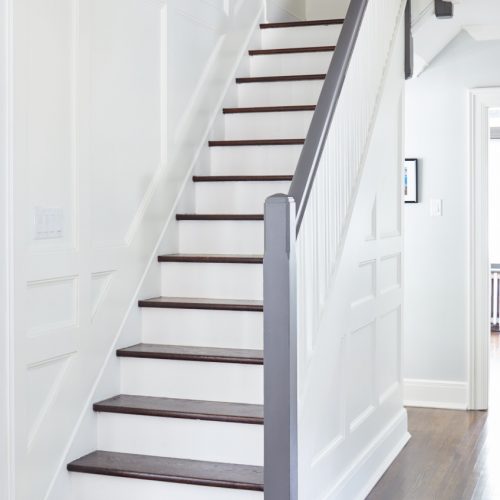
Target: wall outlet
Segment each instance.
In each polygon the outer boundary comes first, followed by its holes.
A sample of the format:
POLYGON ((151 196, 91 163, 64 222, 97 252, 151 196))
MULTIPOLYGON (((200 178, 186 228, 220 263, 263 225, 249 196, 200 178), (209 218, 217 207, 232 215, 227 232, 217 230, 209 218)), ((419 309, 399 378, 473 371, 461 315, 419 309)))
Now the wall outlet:
POLYGON ((439 217, 443 215, 443 207, 442 200, 440 199, 431 199, 430 202, 430 215, 434 217, 439 217))
POLYGON ((50 208, 38 207, 35 208, 34 223, 34 239, 38 240, 45 239, 63 238, 63 231, 64 213, 62 208, 50 208))

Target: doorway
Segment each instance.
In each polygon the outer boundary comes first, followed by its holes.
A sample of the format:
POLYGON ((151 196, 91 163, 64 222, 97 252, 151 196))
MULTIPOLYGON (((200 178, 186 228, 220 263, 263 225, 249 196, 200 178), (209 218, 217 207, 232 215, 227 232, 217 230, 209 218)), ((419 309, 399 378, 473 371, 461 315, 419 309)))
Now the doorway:
POLYGON ((500 404, 500 368, 500 108, 490 108, 488 113, 489 127, 489 147, 488 151, 489 177, 489 200, 488 205, 489 215, 490 297, 490 358, 489 409, 497 409, 500 404))
POLYGON ((500 139, 495 138, 500 129, 500 88, 485 88, 470 90, 470 160, 469 183, 469 247, 470 263, 468 280, 469 284, 469 351, 468 410, 485 410, 489 408, 490 394, 500 394, 500 336, 495 330, 500 330, 500 139))

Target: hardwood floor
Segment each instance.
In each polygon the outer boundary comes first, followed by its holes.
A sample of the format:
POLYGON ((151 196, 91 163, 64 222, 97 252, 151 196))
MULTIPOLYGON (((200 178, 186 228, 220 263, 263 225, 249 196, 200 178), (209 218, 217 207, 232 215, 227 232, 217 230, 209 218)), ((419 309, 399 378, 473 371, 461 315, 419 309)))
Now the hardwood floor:
POLYGON ((378 483, 367 498, 373 500, 500 500, 500 334, 492 334, 491 362, 490 410, 486 412, 473 412, 412 408, 408 409, 410 431, 412 439, 378 483))

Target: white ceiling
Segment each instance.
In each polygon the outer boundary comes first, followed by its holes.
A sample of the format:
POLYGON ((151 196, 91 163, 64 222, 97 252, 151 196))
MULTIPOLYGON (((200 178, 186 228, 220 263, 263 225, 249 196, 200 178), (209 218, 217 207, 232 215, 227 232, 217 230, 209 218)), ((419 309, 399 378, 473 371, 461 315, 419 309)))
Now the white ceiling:
POLYGON ((452 19, 437 19, 434 14, 434 0, 412 0, 413 30, 415 49, 415 75, 420 74, 443 49, 463 30, 467 31, 474 39, 480 41, 500 39, 500 0, 454 0, 454 15, 452 19))

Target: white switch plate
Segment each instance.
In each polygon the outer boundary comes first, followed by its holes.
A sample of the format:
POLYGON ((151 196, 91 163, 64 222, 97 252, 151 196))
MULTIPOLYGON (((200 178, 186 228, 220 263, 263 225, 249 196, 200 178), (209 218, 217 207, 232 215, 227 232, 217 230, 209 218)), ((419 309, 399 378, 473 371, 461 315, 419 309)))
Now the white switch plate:
POLYGON ((442 216, 443 212, 443 207, 442 200, 440 199, 431 199, 430 202, 430 215, 434 217, 438 217, 442 216))
POLYGON ((52 208, 38 207, 35 209, 34 224, 34 238, 38 240, 45 239, 63 238, 63 228, 64 216, 63 209, 59 208, 52 208))

